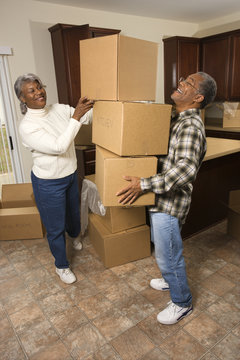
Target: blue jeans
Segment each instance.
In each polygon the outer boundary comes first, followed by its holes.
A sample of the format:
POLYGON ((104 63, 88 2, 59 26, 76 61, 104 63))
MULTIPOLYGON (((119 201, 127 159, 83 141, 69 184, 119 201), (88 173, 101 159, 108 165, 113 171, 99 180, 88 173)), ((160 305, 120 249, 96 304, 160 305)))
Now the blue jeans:
POLYGON ((155 255, 156 261, 164 279, 169 285, 172 302, 182 307, 188 307, 192 302, 192 296, 188 285, 185 264, 184 258, 182 253, 183 251, 183 246, 180 231, 179 221, 177 218, 167 214, 158 212, 150 212, 151 235, 151 239, 155 247, 155 255))
POLYGON ((35 176, 32 171, 31 175, 32 185, 36 203, 38 209, 43 223, 47 232, 47 237, 50 249, 55 259, 55 264, 57 268, 68 268, 69 265, 66 254, 66 248, 65 231, 72 237, 77 237, 80 232, 80 218, 79 199, 78 180, 76 172, 66 177, 57 179, 42 179, 35 176))

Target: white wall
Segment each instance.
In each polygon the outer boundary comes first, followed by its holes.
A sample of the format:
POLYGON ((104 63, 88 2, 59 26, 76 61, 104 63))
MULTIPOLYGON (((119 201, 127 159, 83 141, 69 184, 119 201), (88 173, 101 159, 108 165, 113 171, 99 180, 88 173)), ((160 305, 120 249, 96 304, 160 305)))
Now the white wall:
MULTIPOLYGON (((12 84, 19 75, 28 72, 32 72, 37 74, 47 86, 48 103, 57 102, 57 93, 50 34, 48 28, 57 23, 76 24, 74 25, 89 24, 90 26, 121 29, 123 34, 129 36, 156 42, 159 44, 159 55, 157 89, 157 101, 162 103, 164 98, 163 89, 163 51, 162 40, 163 36, 193 36, 198 33, 199 28, 198 24, 163 20, 90 10, 67 6, 63 6, 31 0, 0 0, 0 46, 10 46, 13 50, 13 56, 9 56, 9 66, 12 80, 12 84)), ((30 180, 29 176, 32 162, 30 153, 21 146, 21 151, 26 182, 30 180)), ((18 118, 18 123, 22 116, 19 110, 19 104, 16 98, 16 106, 18 118)))

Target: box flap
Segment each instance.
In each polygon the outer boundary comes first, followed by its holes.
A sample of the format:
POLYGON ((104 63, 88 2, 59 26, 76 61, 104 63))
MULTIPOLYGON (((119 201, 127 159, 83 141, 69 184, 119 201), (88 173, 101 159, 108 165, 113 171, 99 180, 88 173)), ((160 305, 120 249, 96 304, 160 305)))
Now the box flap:
POLYGON ((3 184, 2 187, 2 208, 21 207, 33 206, 35 205, 35 201, 33 193, 32 184, 30 183, 24 183, 20 184, 3 184))

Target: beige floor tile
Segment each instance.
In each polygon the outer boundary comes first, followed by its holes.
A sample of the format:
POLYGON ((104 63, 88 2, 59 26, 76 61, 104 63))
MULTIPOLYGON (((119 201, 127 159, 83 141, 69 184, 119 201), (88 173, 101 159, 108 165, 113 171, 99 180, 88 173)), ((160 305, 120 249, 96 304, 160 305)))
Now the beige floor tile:
POLYGON ((0 330, 1 328, 0 337, 0 343, 5 341, 5 340, 9 338, 13 338, 15 336, 14 331, 10 323, 7 318, 3 318, 0 322, 0 330))
POLYGON ((100 316, 106 312, 107 312, 110 307, 112 306, 112 304, 104 295, 99 293, 93 296, 87 297, 89 298, 84 299, 78 303, 78 307, 82 310, 89 319, 94 319, 100 316))
POLYGON ((7 280, 1 282, 0 285, 0 300, 3 299, 4 299, 14 294, 15 294, 21 289, 25 288, 25 284, 23 282, 22 278, 18 276, 14 276, 7 280))
POLYGON ((131 286, 134 290, 139 292, 144 290, 150 286, 149 284, 151 279, 152 279, 151 276, 142 270, 140 269, 136 269, 130 272, 129 272, 122 277, 123 280, 131 286))
POLYGON ((208 290, 203 288, 200 284, 196 284, 192 286, 191 287, 191 291, 193 299, 193 305, 195 310, 202 310, 209 306, 219 299, 219 297, 208 290))
POLYGON ((169 359, 186 360, 196 360, 200 358, 206 351, 204 347, 200 344, 190 335, 181 330, 175 334, 167 338, 159 347, 161 349, 171 358, 169 359))
POLYGON ((227 330, 223 328, 215 321, 207 315, 203 313, 200 314, 200 315, 195 318, 190 322, 186 325, 185 325, 183 329, 190 334, 204 346, 204 347, 209 348, 213 346, 216 342, 221 340, 227 333, 227 330))
POLYGON ((168 337, 177 332, 180 328, 180 327, 179 323, 175 324, 171 326, 167 326, 159 323, 157 320, 157 316, 158 312, 156 312, 150 316, 142 321, 138 323, 137 327, 141 329, 149 338, 153 342, 158 346, 158 345, 162 344, 164 339, 168 337))
POLYGON ((91 273, 89 276, 89 278, 94 285, 101 291, 105 290, 113 284, 119 281, 119 277, 115 275, 115 273, 110 270, 106 270, 99 272, 95 273, 91 273))
POLYGON ((33 270, 42 266, 42 265, 38 260, 38 259, 32 256, 28 259, 22 260, 22 259, 14 263, 14 267, 19 275, 23 273, 29 272, 33 270))
POLYGON ((109 341, 118 336, 122 333, 130 328, 134 325, 132 321, 124 315, 118 310, 112 306, 109 310, 109 311, 94 320, 93 319, 93 323, 104 336, 107 340, 108 341, 109 341))
POLYGON ((12 323, 14 327, 18 333, 25 331, 29 328, 35 324, 42 323, 45 319, 45 317, 41 308, 35 303, 32 303, 13 314, 10 314, 10 318, 12 323))
POLYGON ((67 293, 72 300, 76 305, 80 303, 79 302, 88 297, 96 295, 99 291, 96 287, 96 286, 86 279, 85 279, 81 281, 73 284, 65 289, 67 293))
POLYGON ((224 277, 233 282, 238 283, 239 283, 240 275, 240 266, 237 266, 233 264, 229 263, 226 264, 226 265, 217 271, 218 274, 224 277))
POLYGON ((113 284, 104 291, 104 295, 112 302, 116 302, 121 301, 126 298, 136 295, 136 292, 125 282, 122 279, 118 282, 113 284))
POLYGON ((203 357, 202 356, 201 360, 216 360, 220 359, 218 358, 210 352, 208 353, 203 357))
POLYGON ((44 311, 45 314, 50 317, 54 316, 68 309, 74 305, 74 303, 68 295, 64 290, 60 290, 60 291, 45 298, 38 301, 44 311))
POLYGON ((2 306, 3 304, 5 310, 9 313, 7 314, 12 314, 16 312, 34 302, 34 299, 32 293, 26 288, 22 288, 15 293, 4 299, 2 299, 2 306))
POLYGON ((70 332, 74 331, 83 324, 88 322, 88 320, 80 310, 75 306, 73 306, 54 315, 49 318, 53 326, 57 331, 61 337, 64 336, 68 335, 70 332))
POLYGON ((102 335, 98 330, 98 329, 89 323, 87 323, 78 328, 78 329, 62 339, 64 343, 70 352, 73 358, 77 360, 81 360, 85 357, 95 352, 107 342, 102 335))
POLYGON ((122 265, 111 268, 111 271, 115 273, 117 276, 121 277, 125 275, 130 272, 131 272, 136 269, 136 266, 134 262, 130 263, 129 263, 122 265))
POLYGON ((33 295, 35 299, 40 300, 38 299, 42 299, 58 292, 62 289, 60 285, 53 280, 55 279, 49 278, 50 279, 39 282, 31 282, 28 286, 29 289, 33 295))
POLYGON ((205 311, 209 316, 216 321, 223 327, 227 329, 231 329, 232 328, 240 322, 240 310, 236 307, 234 305, 230 304, 223 299, 221 297, 217 302, 208 307, 205 311))
POLYGON ((19 332, 19 337, 24 348, 26 352, 29 357, 38 352, 53 344, 58 340, 58 336, 51 326, 49 322, 45 320, 37 324, 35 324, 20 333, 19 332))
POLYGON ((154 306, 145 298, 142 295, 138 294, 137 295, 132 297, 126 298, 123 301, 119 301, 116 305, 119 310, 133 322, 133 324, 137 324, 140 321, 152 314, 155 310, 154 306))
POLYGON ((16 250, 21 250, 25 249, 25 247, 22 242, 17 240, 18 241, 0 241, 0 247, 3 252, 7 255, 9 255, 13 252, 18 251, 16 250))
POLYGON ((209 276, 208 278, 201 282, 200 281, 200 285, 204 288, 207 289, 213 293, 214 294, 219 296, 223 296, 226 293, 231 290, 235 287, 235 283, 234 283, 231 281, 216 273, 213 273, 215 274, 209 276))
POLYGON ((5 262, 3 264, 3 258, 2 257, 0 265, 1 270, 0 275, 0 283, 6 281, 11 278, 17 275, 18 275, 13 265, 5 258, 5 262))
POLYGON ((94 357, 91 359, 98 360, 122 360, 120 356, 116 353, 112 346, 111 346, 108 344, 104 346, 101 349, 94 353, 94 357))
POLYGON ((240 284, 238 285, 237 285, 232 289, 227 292, 223 297, 227 302, 231 303, 239 309, 240 309, 240 284))
POLYGON ((72 358, 70 355, 70 354, 64 345, 59 341, 56 342, 56 343, 46 348, 34 355, 30 357, 30 360, 72 360, 72 358))
POLYGON ((22 349, 17 339, 13 337, 11 338, 6 338, 5 342, 0 342, 0 356, 1 360, 25 360, 26 358, 22 349))
POLYGON ((164 308, 165 308, 167 304, 170 300, 170 292, 168 291, 158 291, 149 287, 148 288, 140 292, 142 296, 143 296, 150 302, 155 306, 155 308, 159 309, 159 311, 164 308))
POLYGON ((211 350, 219 359, 224 360, 239 360, 240 358, 240 344, 239 337, 235 336, 235 335, 231 333, 228 335, 211 350))
POLYGON ((149 352, 154 348, 154 344, 150 340, 139 328, 133 327, 116 338, 110 342, 120 355, 123 360, 135 360, 139 359, 149 352))
POLYGON ((170 360, 170 357, 165 353, 161 350, 157 348, 154 348, 154 349, 141 358, 141 360, 170 360))

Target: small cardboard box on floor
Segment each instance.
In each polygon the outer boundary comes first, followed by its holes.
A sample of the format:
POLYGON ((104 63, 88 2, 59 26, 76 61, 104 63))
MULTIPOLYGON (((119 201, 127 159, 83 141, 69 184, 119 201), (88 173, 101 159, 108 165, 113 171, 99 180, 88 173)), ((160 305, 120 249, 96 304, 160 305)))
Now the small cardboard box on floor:
POLYGON ((172 106, 165 104, 134 102, 106 101, 97 101, 94 105, 93 114, 92 142, 120 156, 158 155, 167 154, 168 148, 171 113, 172 106))
POLYGON ((130 101, 135 100, 141 100, 155 101, 156 93, 157 66, 158 48, 157 43, 115 34, 116 35, 105 36, 82 40, 80 42, 80 62, 81 84, 81 92, 90 99, 99 100, 126 100, 130 101))
MULTIPOLYGON (((116 193, 127 186, 127 181, 123 179, 123 176, 128 176, 149 177, 157 173, 157 158, 153 156, 141 157, 121 157, 99 146, 96 146, 96 178, 95 176, 96 185, 98 189, 100 197, 104 206, 123 206, 118 202, 120 198, 116 197, 116 193)), ((131 206, 138 206, 153 205, 155 202, 155 194, 151 192, 147 192, 139 197, 131 206)))
POLYGON ((227 226, 227 233, 231 236, 239 240, 240 240, 240 190, 234 190, 236 191, 231 191, 229 197, 228 219, 227 226))
POLYGON ((32 187, 32 183, 27 183, 23 184, 6 184, 2 185, 2 209, 0 209, 0 240, 11 240, 24 239, 43 238, 43 229, 39 213, 37 208, 35 204, 32 187))
POLYGON ((148 225, 144 225, 127 230, 119 232, 113 234, 99 221, 99 217, 94 214, 89 214, 89 237, 97 253, 101 259, 105 267, 112 267, 120 265, 143 258, 147 257, 151 255, 150 240, 150 230, 148 225))

